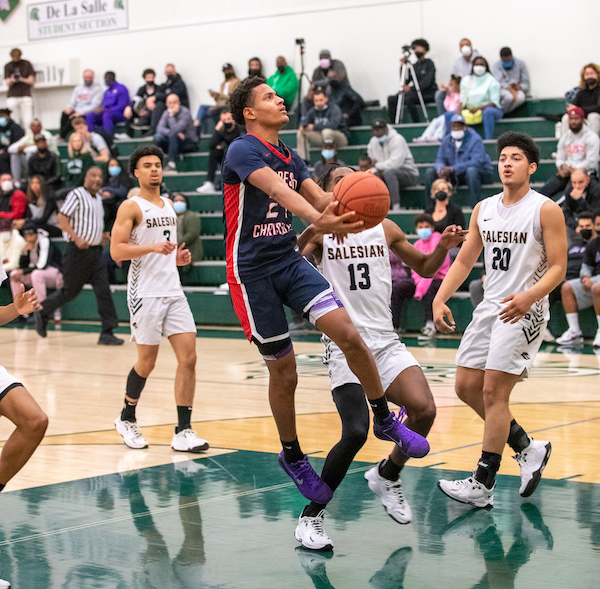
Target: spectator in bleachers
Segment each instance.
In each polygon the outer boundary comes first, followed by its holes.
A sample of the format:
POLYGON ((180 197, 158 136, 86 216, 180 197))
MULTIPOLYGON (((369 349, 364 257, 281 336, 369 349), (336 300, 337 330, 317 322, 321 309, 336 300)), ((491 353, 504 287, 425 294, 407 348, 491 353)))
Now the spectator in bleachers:
POLYGON ((585 124, 585 115, 583 110, 576 106, 570 106, 568 112, 569 130, 560 137, 558 144, 556 162, 557 174, 538 191, 551 198, 564 190, 569 182, 571 173, 577 168, 582 168, 590 174, 598 174, 600 151, 600 137, 585 124))
POLYGON ((187 89, 185 82, 177 71, 174 64, 166 64, 165 69, 166 82, 157 87, 153 96, 149 96, 146 101, 147 108, 151 111, 150 120, 150 128, 147 133, 147 136, 152 136, 156 133, 159 122, 163 114, 167 108, 167 98, 172 94, 177 95, 181 105, 189 109, 190 107, 187 89))
POLYGON ((14 220, 12 224, 13 228, 21 229, 26 220, 32 220, 37 222, 42 218, 46 204, 46 193, 47 189, 43 178, 34 175, 28 182, 26 194, 27 209, 26 218, 14 220))
POLYGON ((35 142, 35 137, 42 134, 46 139, 49 150, 58 157, 59 153, 56 141, 56 137, 47 130, 43 129, 41 121, 36 118, 31 123, 30 127, 20 139, 9 146, 8 151, 11 156, 11 171, 16 187, 21 185, 22 174, 24 167, 26 171, 27 162, 33 153, 37 153, 37 148, 35 142))
POLYGON ((569 229, 574 230, 578 225, 578 220, 583 212, 600 211, 600 183, 595 176, 590 176, 584 168, 578 168, 573 170, 570 176, 570 181, 562 195, 556 200, 563 210, 567 227, 567 231, 569 234, 569 229))
POLYGON ((392 210, 400 210, 400 190, 406 187, 415 185, 418 180, 418 170, 409 147, 404 137, 382 119, 376 119, 372 124, 372 136, 367 147, 368 156, 373 162, 371 172, 381 177, 386 184, 390 194, 392 210))
POLYGON ((338 157, 335 143, 330 139, 323 141, 321 153, 321 158, 315 163, 313 176, 316 182, 325 174, 329 166, 332 165, 343 167, 347 165, 338 157))
POLYGON ((293 69, 287 63, 286 59, 282 56, 278 56, 276 60, 276 65, 277 71, 267 79, 267 84, 274 89, 277 94, 284 100, 284 105, 289 112, 298 91, 298 79, 293 69))
POLYGON ((500 51, 500 61, 496 62, 492 69, 493 76, 500 82, 500 106, 505 114, 510 113, 526 101, 526 95, 530 88, 530 82, 527 67, 523 61, 514 57, 509 47, 503 47, 500 51))
POLYGON ((61 185, 61 165, 58 157, 49 151, 47 141, 45 136, 40 134, 35 137, 36 153, 32 154, 28 162, 28 179, 38 175, 43 178, 46 184, 51 191, 56 191, 61 185))
POLYGON ((230 112, 229 108, 223 108, 220 115, 220 119, 215 128, 209 147, 210 150, 207 174, 207 178, 203 185, 197 188, 197 192, 204 194, 209 194, 216 191, 215 182, 215 178, 218 167, 223 161, 228 148, 235 139, 245 133, 244 127, 235 123, 230 112))
MULTIPOLYGON (((34 221, 27 220, 20 231, 25 241, 20 254, 19 267, 10 271, 10 286, 13 297, 18 293, 21 284, 34 287, 39 302, 45 301, 47 294, 47 288, 61 288, 63 284, 61 269, 61 253, 50 240, 48 233, 43 229, 39 229, 34 221)), ((57 308, 58 318, 60 317, 60 312, 57 308)))
POLYGON ((111 144, 114 136, 114 126, 118 123, 125 121, 124 112, 130 101, 128 89, 124 85, 117 82, 115 73, 111 71, 107 71, 104 76, 104 80, 107 88, 104 93, 101 104, 92 111, 85 115, 86 122, 89 129, 96 130, 105 137, 108 142, 111 144))
MULTIPOLYGON (((435 78, 436 74, 435 66, 433 61, 425 57, 431 47, 425 39, 415 39, 412 43, 411 47, 418 62, 413 65, 422 96, 425 103, 432 102, 438 89, 435 78)), ((421 108, 419 98, 410 72, 401 91, 404 93, 404 102, 413 122, 420 122, 420 112, 421 108)), ((388 111, 391 122, 394 122, 399 98, 399 93, 388 97, 388 111)), ((405 59, 401 57, 400 61, 401 65, 405 63, 405 59)))
MULTIPOLYGON (((600 237, 596 237, 590 240, 585 250, 580 271, 578 278, 564 282, 561 288, 561 295, 563 306, 569 327, 556 341, 559 345, 575 345, 583 343, 583 337, 579 323, 578 310, 585 309, 593 306, 598 320, 598 330, 593 342, 593 347, 600 347, 600 237)), ((596 235, 600 235, 600 214, 595 214, 594 227, 596 235)))
MULTIPOLYGON (((472 42, 467 38, 462 38, 459 44, 459 48, 461 55, 454 63, 452 68, 451 75, 462 79, 472 73, 472 67, 474 59, 479 56, 479 52, 472 48, 472 42)), ((447 109, 444 104, 449 88, 449 84, 441 84, 440 89, 436 92, 435 99, 438 115, 443 115, 447 109)))
POLYGON ((0 252, 4 271, 8 274, 19 267, 19 263, 22 249, 25 244, 25 241, 17 229, 11 229, 9 225, 8 228, 0 230, 0 252))
POLYGON ((364 154, 360 156, 359 155, 358 162, 359 171, 370 171, 373 166, 373 160, 366 154, 364 154))
POLYGON ((127 120, 133 120, 134 124, 140 127, 149 127, 151 115, 147 107, 147 102, 150 97, 155 95, 156 91, 156 87, 155 80, 156 74, 153 69, 149 68, 144 70, 142 75, 144 83, 138 90, 136 94, 133 98, 130 105, 125 108, 124 115, 127 120))
MULTIPOLYGON (((580 75, 580 79, 579 90, 573 99, 572 104, 581 108, 587 120, 587 124, 592 131, 596 134, 600 134, 600 66, 594 63, 589 63, 582 68, 580 75)), ((566 133, 570 125, 568 114, 570 105, 567 106, 567 114, 562 117, 562 134, 566 133)))
POLYGON ((211 116, 217 125, 223 107, 227 107, 230 94, 236 89, 240 82, 231 63, 224 63, 222 67, 224 78, 219 91, 209 90, 209 93, 215 101, 215 106, 201 105, 195 121, 195 125, 200 127, 200 134, 206 131, 206 122, 211 116))
MULTIPOLYGON (((444 114, 441 114, 431 122, 420 137, 413 138, 413 142, 433 142, 442 140, 447 130, 447 126, 444 114)), ((445 92, 445 97, 443 103, 445 112, 456 111, 460 101, 460 86, 461 78, 453 75, 452 76, 445 92)))
POLYGON ((319 55, 319 66, 313 71, 312 81, 315 86, 326 86, 328 82, 328 72, 332 69, 336 71, 338 80, 342 83, 349 83, 346 69, 342 61, 336 59, 332 59, 330 51, 326 49, 322 49, 319 55))
POLYGON ((362 125, 362 112, 365 106, 363 98, 346 82, 341 82, 338 78, 338 70, 330 69, 328 73, 329 84, 327 90, 329 100, 337 104, 340 108, 347 126, 357 126, 362 125))
POLYGON ((193 263, 202 260, 203 256, 203 244, 200 237, 201 229, 201 218, 197 212, 190 210, 189 200, 185 195, 177 193, 173 198, 173 204, 177 219, 177 227, 178 247, 185 243, 185 248, 190 251, 192 258, 191 263, 181 269, 185 268, 191 271, 193 263))
POLYGON ((73 132, 69 138, 67 149, 68 155, 68 159, 63 168, 63 183, 64 187, 70 189, 82 185, 87 171, 94 165, 94 161, 92 157, 90 145, 84 142, 82 134, 78 132, 73 132))
MULTIPOLYGON (((98 193, 101 197, 104 211, 104 216, 105 230, 110 231, 116 219, 117 210, 123 201, 126 200, 128 193, 134 185, 134 181, 127 171, 123 169, 116 158, 111 158, 108 163, 108 178, 105 177, 103 186, 99 189, 98 193)), ((111 264, 112 257, 107 256, 106 260, 107 264, 111 264)))
MULTIPOLYGON (((460 89, 460 103, 457 109, 456 113, 465 115, 465 109, 473 116, 473 122, 468 121, 470 125, 483 121, 485 139, 492 139, 496 121, 503 117, 503 112, 500 107, 500 84, 491 73, 486 59, 478 55, 473 62, 472 73, 461 80, 460 89)), ((454 113, 448 111, 445 116, 448 123, 454 113)))
POLYGON ((19 125, 11 119, 11 110, 7 108, 0 108, 0 174, 11 173, 11 156, 9 152, 9 147, 23 137, 25 133, 19 125))
POLYGON ((190 110, 185 106, 181 104, 177 94, 171 92, 166 100, 167 109, 163 114, 157 126, 157 132, 154 137, 154 143, 167 153, 165 173, 171 173, 176 172, 176 160, 181 154, 196 151, 198 147, 198 136, 190 110))
POLYGON ((13 220, 21 219, 25 217, 27 204, 25 193, 15 186, 12 177, 9 173, 0 174, 0 231, 5 231, 10 230, 13 220))
POLYGON ((311 83, 308 89, 306 96, 301 100, 300 104, 300 108, 301 116, 300 125, 302 125, 308 112, 314 107, 314 103, 313 99, 314 93, 317 89, 323 90, 327 87, 321 86, 317 87, 314 83, 311 83))
POLYGON ((257 57, 252 57, 248 62, 248 77, 258 76, 265 77, 263 74, 263 68, 261 60, 257 57))
POLYGON ((434 231, 441 233, 450 225, 457 225, 463 228, 466 227, 464 215, 460 207, 450 202, 453 191, 453 185, 448 179, 439 178, 431 184, 430 194, 432 202, 425 207, 425 212, 431 215, 434 222, 434 231))
POLYGON ((106 142, 102 136, 98 133, 89 131, 87 123, 83 117, 76 117, 72 122, 73 130, 81 135, 84 144, 89 146, 93 160, 98 164, 107 163, 109 159, 109 150, 106 142))
MULTIPOLYGON (((436 330, 433 320, 432 303, 444 277, 447 273, 450 266, 450 259, 447 254, 445 261, 432 278, 424 278, 413 271, 412 274, 416 286, 414 296, 415 300, 423 300, 423 313, 426 324, 421 331, 420 339, 428 340, 436 336, 436 330)), ((415 224, 416 232, 419 238, 414 244, 414 247, 425 254, 433 252, 437 246, 441 238, 441 234, 434 230, 434 220, 430 214, 424 213, 415 218, 415 224)))
POLYGON ((13 111, 13 119, 24 129, 29 127, 33 118, 33 106, 32 89, 36 81, 36 76, 34 68, 30 62, 22 59, 22 52, 17 48, 13 48, 10 53, 11 61, 6 64, 4 68, 4 80, 8 87, 6 98, 7 107, 13 111))
POLYGON ((60 124, 60 137, 65 141, 72 131, 72 120, 77 117, 84 117, 89 113, 98 108, 102 102, 104 92, 100 84, 94 84, 94 70, 88 69, 83 71, 83 83, 75 87, 72 93, 67 107, 62 112, 60 124))
POLYGON ((470 205, 474 207, 481 198, 481 185, 492 181, 492 166, 491 161, 485 150, 481 136, 473 129, 466 126, 464 117, 459 114, 454 114, 451 119, 451 132, 444 137, 438 151, 434 167, 427 169, 426 173, 425 188, 426 197, 430 195, 433 182, 437 178, 447 179, 455 185, 466 184, 468 188, 470 205))
POLYGON ((325 140, 330 139, 339 147, 344 147, 349 143, 346 134, 347 129, 343 115, 339 106, 329 100, 323 89, 316 89, 313 95, 314 107, 308 111, 297 133, 297 153, 303 160, 308 161, 311 146, 321 146, 325 140))
POLYGON ((391 305, 393 326, 395 331, 401 331, 402 312, 405 301, 413 298, 415 291, 415 283, 412 276, 411 269, 406 266, 400 257, 395 254, 392 250, 389 250, 389 260, 391 269, 392 287, 391 305))

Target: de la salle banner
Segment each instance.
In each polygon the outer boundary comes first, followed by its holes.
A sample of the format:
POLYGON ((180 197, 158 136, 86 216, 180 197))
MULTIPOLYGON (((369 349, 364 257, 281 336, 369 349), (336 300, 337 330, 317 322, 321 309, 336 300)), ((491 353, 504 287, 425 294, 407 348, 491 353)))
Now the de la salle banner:
POLYGON ((58 0, 31 4, 27 6, 28 34, 30 40, 40 40, 52 38, 108 32, 128 28, 128 21, 127 0, 58 0))

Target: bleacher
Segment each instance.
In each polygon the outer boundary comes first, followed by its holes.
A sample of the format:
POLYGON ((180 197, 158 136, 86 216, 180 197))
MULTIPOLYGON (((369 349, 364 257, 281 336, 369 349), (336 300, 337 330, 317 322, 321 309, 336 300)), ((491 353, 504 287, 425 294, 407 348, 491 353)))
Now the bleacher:
MULTIPOLYGON (((202 219, 202 237, 204 248, 204 259, 196 263, 192 271, 187 274, 184 287, 197 323, 206 325, 239 326, 228 293, 218 288, 226 279, 222 216, 222 197, 220 193, 201 195, 194 190, 205 181, 209 155, 207 149, 209 139, 203 137, 199 152, 187 154, 177 164, 178 174, 165 176, 165 181, 170 190, 182 192, 189 198, 191 209, 197 211, 202 219)), ((496 124, 495 137, 507 131, 526 132, 534 138, 540 150, 541 163, 538 170, 532 178, 532 187, 538 187, 554 173, 555 165, 551 154, 556 151, 555 124, 537 115, 541 113, 560 114, 564 112, 565 104, 564 99, 545 99, 529 101, 496 124)), ((366 147, 371 135, 370 123, 376 118, 388 116, 382 108, 369 108, 363 114, 363 126, 350 129, 348 146, 338 151, 339 156, 346 164, 357 165, 359 156, 366 152, 366 147)), ((404 190, 401 196, 401 210, 388 214, 414 242, 414 219, 422 210, 425 203, 423 184, 404 190)), ((412 143, 412 139, 421 135, 426 125, 404 122, 395 127, 408 141, 423 180, 425 171, 435 160, 438 144, 412 143)), ((89 287, 63 309, 63 319, 86 321, 97 319, 93 293, 89 287)), ((449 302, 460 332, 470 321, 472 309, 466 288, 467 283, 449 302)), ((126 274, 122 272, 117 275, 120 283, 113 287, 115 303, 120 321, 128 321, 125 286, 126 274)), ((420 303, 411 300, 404 313, 403 328, 417 332, 422 326, 420 303)), ((122 167, 127 168, 128 157, 139 147, 150 142, 149 138, 138 138, 116 142, 122 167)), ((279 136, 290 147, 296 147, 296 117, 292 116, 288 126, 279 136)), ((463 207, 468 222, 471 210, 467 205, 467 192, 465 187, 460 187, 453 197, 453 202, 463 207)), ((483 186, 483 196, 489 196, 502 190, 496 170, 493 184, 483 186)), ((553 315, 553 332, 559 333, 566 324, 561 310, 553 315)), ((493 162, 497 163, 495 140, 485 140, 485 147, 493 162)), ((478 263, 472 272, 469 281, 482 275, 482 264, 478 263)), ((304 226, 299 219, 294 219, 294 228, 300 232, 304 226)), ((310 157, 313 163, 321 156, 318 150, 313 150, 310 157)), ((431 119, 436 116, 435 107, 429 104, 428 111, 431 119)), ((66 144, 60 147, 62 158, 66 157, 66 144)), ((474 128, 483 136, 483 130, 480 124, 474 128)))

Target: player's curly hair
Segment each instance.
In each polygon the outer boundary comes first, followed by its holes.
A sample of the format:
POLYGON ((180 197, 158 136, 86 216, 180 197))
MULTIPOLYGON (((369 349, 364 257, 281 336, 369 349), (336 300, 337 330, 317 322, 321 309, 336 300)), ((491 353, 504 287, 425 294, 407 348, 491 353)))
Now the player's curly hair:
POLYGON ((138 163, 141 158, 149 156, 157 156, 163 166, 165 154, 162 149, 155 145, 151 144, 140 148, 135 151, 130 158, 129 165, 131 175, 134 176, 134 172, 137 168, 138 163))
POLYGON ((534 163, 539 164, 540 157, 538 148, 533 139, 528 134, 513 132, 506 132, 499 137, 497 141, 497 147, 498 155, 500 155, 503 149, 507 147, 516 147, 522 150, 527 158, 529 164, 534 163))
POLYGON ((331 180, 332 173, 339 168, 348 168, 356 172, 357 171, 355 167, 346 165, 341 165, 337 163, 333 162, 328 164, 326 170, 323 174, 317 181, 318 186, 324 191, 329 192, 328 187, 331 180))
POLYGON ((238 125, 245 125, 245 120, 243 114, 244 109, 253 103, 253 92, 256 87, 266 83, 265 78, 258 76, 254 76, 244 79, 231 94, 229 98, 229 104, 233 119, 238 125))

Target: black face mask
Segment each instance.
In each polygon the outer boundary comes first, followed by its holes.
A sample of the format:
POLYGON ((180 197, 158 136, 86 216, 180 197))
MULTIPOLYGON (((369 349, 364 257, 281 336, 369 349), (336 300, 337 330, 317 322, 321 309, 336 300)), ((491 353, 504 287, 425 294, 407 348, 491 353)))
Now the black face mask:
POLYGON ((593 230, 591 229, 581 229, 580 232, 580 234, 583 240, 588 241, 592 236, 593 230))
POLYGON ((256 68, 252 68, 248 70, 248 75, 251 76, 257 76, 261 74, 261 70, 256 68))
POLYGON ((598 80, 591 78, 592 79, 587 79, 585 80, 585 84, 588 89, 591 89, 597 86, 598 82, 598 80))
POLYGON ((150 87, 154 87, 155 86, 155 82, 153 81, 151 82, 146 82, 146 86, 150 87))
POLYGON ((175 80, 176 76, 177 75, 171 74, 167 76, 167 80, 171 82, 173 82, 175 80))
POLYGON ((277 68, 280 73, 284 73, 286 69, 286 66, 284 65, 278 65, 277 68))
POLYGON ((435 193, 435 199, 439 201, 443 201, 449 198, 449 196, 446 192, 442 191, 439 191, 435 193))
POLYGON ((46 148, 38 148, 38 153, 41 154, 46 154, 48 151, 48 149, 46 148))
POLYGON ((420 52, 415 52, 415 55, 419 60, 423 58, 425 54, 426 53, 420 52))
POLYGON ((233 130, 235 126, 235 122, 231 123, 229 123, 225 125, 226 129, 231 131, 232 130, 233 130))

